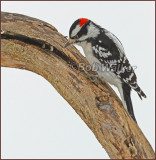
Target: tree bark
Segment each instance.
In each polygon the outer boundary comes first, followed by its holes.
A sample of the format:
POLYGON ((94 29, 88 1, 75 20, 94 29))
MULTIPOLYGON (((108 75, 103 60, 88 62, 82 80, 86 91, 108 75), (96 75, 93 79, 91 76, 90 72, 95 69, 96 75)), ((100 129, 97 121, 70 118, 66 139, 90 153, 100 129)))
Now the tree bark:
MULTIPOLYGON (((29 70, 40 75, 50 82, 53 86, 60 94, 71 106, 92 131, 111 159, 155 159, 155 154, 151 146, 136 123, 131 118, 127 112, 123 107, 121 102, 115 93, 107 83, 101 82, 98 78, 98 84, 92 82, 81 73, 78 72, 83 69, 80 65, 84 65, 89 68, 86 58, 82 56, 78 50, 73 45, 67 48, 63 48, 67 40, 63 35, 58 32, 56 28, 49 24, 40 20, 25 16, 24 15, 2 12, 1 17, 1 67, 11 67, 29 70)), ((86 71, 84 67, 84 72, 89 75, 94 73, 91 71, 86 71)))

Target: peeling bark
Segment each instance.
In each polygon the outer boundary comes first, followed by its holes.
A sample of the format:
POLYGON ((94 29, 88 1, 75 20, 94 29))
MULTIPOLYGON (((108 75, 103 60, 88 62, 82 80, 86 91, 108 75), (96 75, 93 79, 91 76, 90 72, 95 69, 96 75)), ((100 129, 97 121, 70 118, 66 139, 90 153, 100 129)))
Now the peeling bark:
MULTIPOLYGON (((68 40, 58 32, 56 28, 45 22, 29 17, 22 15, 2 12, 1 17, 1 67, 11 67, 29 70, 40 75, 50 82, 53 86, 60 94, 71 106, 92 131, 111 159, 155 159, 155 154, 151 146, 136 123, 131 118, 127 112, 123 107, 121 102, 115 93, 107 83, 101 82, 98 78, 98 84, 93 83, 81 73, 79 73, 82 68, 80 68, 80 64, 88 65, 87 61, 73 45, 65 49, 63 47, 68 40)), ((89 75, 93 74, 93 72, 84 70, 85 73, 89 75)))

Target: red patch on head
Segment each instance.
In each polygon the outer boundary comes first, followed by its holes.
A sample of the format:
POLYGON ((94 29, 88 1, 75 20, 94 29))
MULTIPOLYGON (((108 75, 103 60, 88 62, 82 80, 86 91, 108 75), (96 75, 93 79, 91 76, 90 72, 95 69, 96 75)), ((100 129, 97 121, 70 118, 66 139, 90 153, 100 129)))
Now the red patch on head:
POLYGON ((79 23, 80 27, 89 21, 87 20, 89 19, 84 18, 80 18, 79 23))

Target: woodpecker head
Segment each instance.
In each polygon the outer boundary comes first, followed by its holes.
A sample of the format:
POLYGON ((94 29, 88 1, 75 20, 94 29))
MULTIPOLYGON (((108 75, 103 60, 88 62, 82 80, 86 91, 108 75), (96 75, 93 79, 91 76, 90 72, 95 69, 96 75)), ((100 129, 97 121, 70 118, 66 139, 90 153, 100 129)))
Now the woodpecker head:
POLYGON ((64 46, 66 47, 72 44, 77 44, 81 45, 82 42, 86 41, 91 38, 96 38, 100 32, 100 30, 99 26, 92 22, 92 21, 85 18, 81 18, 77 20, 72 24, 71 28, 70 26, 69 35, 69 39, 66 45, 64 46))

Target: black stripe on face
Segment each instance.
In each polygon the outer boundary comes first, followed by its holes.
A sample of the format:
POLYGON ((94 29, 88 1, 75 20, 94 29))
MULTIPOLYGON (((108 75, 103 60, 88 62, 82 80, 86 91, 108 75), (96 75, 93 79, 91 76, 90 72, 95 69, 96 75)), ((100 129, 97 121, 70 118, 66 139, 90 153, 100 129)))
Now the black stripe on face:
POLYGON ((87 33, 87 26, 90 22, 90 20, 88 20, 88 22, 83 25, 82 26, 79 32, 73 37, 71 37, 72 31, 77 27, 75 26, 79 25, 79 21, 81 21, 79 19, 75 21, 72 25, 69 32, 69 37, 72 38, 77 39, 81 37, 82 35, 86 35, 87 33))
POLYGON ((84 35, 87 35, 88 29, 87 31, 87 26, 89 22, 87 22, 87 23, 83 25, 79 32, 77 34, 78 39, 79 38, 84 35))
POLYGON ((74 29, 75 29, 78 24, 79 26, 79 22, 80 20, 79 19, 75 21, 72 25, 69 31, 69 36, 71 39, 71 34, 74 29))

